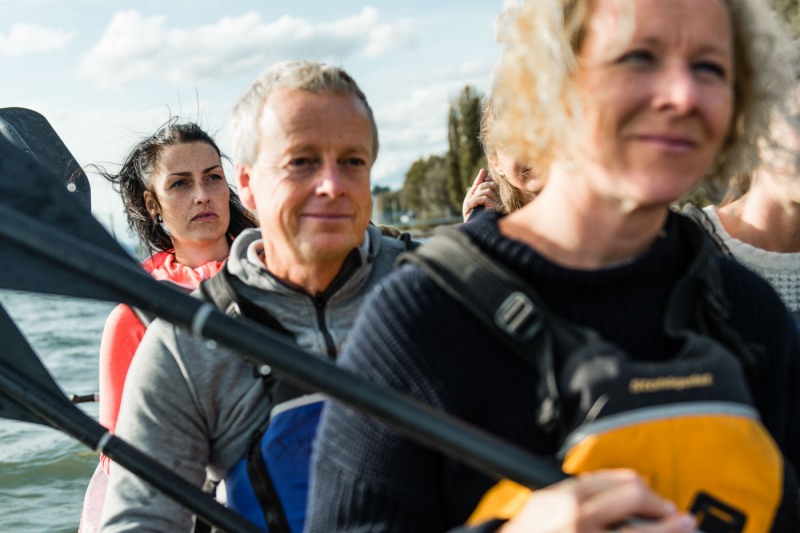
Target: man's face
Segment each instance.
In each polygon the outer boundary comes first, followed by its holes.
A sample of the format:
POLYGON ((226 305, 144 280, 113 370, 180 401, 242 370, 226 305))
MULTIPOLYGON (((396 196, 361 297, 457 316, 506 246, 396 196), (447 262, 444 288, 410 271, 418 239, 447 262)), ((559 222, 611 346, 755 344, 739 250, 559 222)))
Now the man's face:
POLYGON ((300 90, 279 89, 270 94, 264 104, 259 122, 260 136, 256 160, 252 166, 237 166, 236 173, 241 197, 246 206, 256 210, 265 244, 265 264, 274 274, 283 276, 297 266, 333 265, 337 268, 353 248, 361 244, 370 218, 371 206, 370 171, 373 160, 373 134, 366 107, 356 96, 330 94, 315 94, 300 90))

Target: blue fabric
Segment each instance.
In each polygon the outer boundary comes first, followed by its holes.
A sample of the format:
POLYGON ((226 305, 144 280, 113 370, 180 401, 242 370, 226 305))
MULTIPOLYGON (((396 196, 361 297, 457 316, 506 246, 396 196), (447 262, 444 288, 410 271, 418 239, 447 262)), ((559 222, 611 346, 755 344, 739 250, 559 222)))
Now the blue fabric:
MULTIPOLYGON (((304 525, 308 492, 312 447, 324 401, 296 405, 280 412, 273 417, 258 443, 260 452, 292 533, 301 533, 304 525)), ((248 472, 247 465, 248 457, 238 462, 225 480, 227 499, 227 506, 244 516, 268 532, 263 509, 254 491, 254 483, 248 472)))

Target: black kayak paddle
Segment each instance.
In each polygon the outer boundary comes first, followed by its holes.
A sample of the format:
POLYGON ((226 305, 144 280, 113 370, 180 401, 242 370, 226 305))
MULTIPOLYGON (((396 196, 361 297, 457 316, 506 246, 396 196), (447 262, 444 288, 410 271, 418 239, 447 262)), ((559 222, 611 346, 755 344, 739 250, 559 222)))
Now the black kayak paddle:
POLYGON ((85 173, 48 121, 38 112, 25 108, 13 107, 9 108, 0 108, 0 134, 16 146, 40 161, 45 166, 52 170, 67 187, 68 191, 72 193, 86 209, 90 210, 91 205, 89 180, 85 173))
POLYGON ((255 365, 267 365, 298 386, 323 392, 381 420, 411 438, 443 453, 461 460, 492 477, 505 477, 532 488, 539 488, 566 478, 563 472, 520 448, 395 391, 384 389, 297 347, 293 340, 244 320, 227 316, 214 307, 154 280, 139 267, 87 211, 75 208, 74 200, 48 171, 7 143, 0 143, 0 269, 0 287, 124 303, 144 310, 230 348, 255 365))
POLYGON ((95 451, 102 452, 120 465, 146 481, 198 515, 228 532, 257 532, 262 531, 240 515, 226 508, 200 489, 112 434, 104 427, 68 400, 4 309, 0 305, 0 338, 4 339, 0 353, 0 417, 19 421, 36 423, 63 431, 95 451))

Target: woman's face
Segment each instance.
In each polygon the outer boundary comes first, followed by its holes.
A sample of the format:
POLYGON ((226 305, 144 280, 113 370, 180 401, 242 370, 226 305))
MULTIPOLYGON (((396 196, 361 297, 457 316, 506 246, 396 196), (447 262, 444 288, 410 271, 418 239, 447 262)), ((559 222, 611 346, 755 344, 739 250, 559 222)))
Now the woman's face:
POLYGON ((577 145, 579 161, 585 164, 583 173, 595 194, 613 199, 630 208, 668 204, 678 199, 701 180, 727 135, 733 107, 733 78, 732 40, 726 8, 721 0, 632 0, 628 3, 617 0, 594 0, 587 24, 587 32, 579 54, 579 65, 575 79, 584 112, 579 121, 583 126, 577 145))
POLYGON ((498 149, 496 155, 496 161, 494 161, 498 171, 514 186, 524 191, 528 191, 534 194, 538 194, 544 186, 543 180, 533 174, 530 168, 524 165, 519 163, 515 157, 504 149, 498 149))
POLYGON ((149 215, 155 219, 156 214, 160 214, 173 242, 177 253, 181 247, 202 246, 227 246, 226 235, 229 224, 229 198, 230 192, 221 163, 221 159, 214 148, 206 142, 198 141, 165 147, 161 149, 150 186, 151 190, 144 193, 149 215))

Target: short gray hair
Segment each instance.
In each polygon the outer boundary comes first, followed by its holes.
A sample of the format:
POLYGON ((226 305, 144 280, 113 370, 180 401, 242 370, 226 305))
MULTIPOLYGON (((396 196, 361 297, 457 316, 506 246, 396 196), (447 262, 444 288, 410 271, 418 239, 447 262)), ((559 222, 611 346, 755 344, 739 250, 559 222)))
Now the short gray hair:
POLYGON ((255 80, 234 107, 229 122, 229 130, 232 141, 232 156, 235 163, 251 165, 256 161, 259 138, 259 121, 264 103, 272 92, 279 89, 307 91, 314 94, 327 93, 339 95, 351 95, 357 97, 365 106, 373 134, 373 162, 377 156, 379 145, 377 127, 372 110, 364 94, 350 75, 340 68, 317 62, 305 61, 287 61, 272 66, 255 80))

